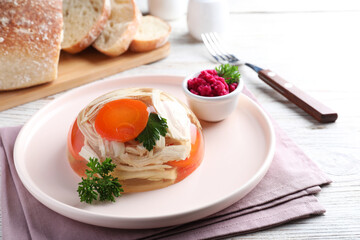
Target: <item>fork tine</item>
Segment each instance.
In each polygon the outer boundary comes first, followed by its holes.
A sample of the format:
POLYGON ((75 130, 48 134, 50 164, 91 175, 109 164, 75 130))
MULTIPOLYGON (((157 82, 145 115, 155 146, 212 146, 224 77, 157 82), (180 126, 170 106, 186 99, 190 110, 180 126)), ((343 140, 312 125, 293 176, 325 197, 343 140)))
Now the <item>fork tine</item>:
POLYGON ((219 36, 218 33, 214 32, 211 32, 207 33, 201 34, 201 37, 204 43, 204 44, 209 52, 216 61, 220 63, 234 63, 239 61, 239 59, 232 54, 228 53, 224 48, 219 36))
POLYGON ((221 48, 215 38, 213 32, 209 32, 211 33, 208 33, 209 42, 210 42, 214 50, 220 58, 221 57, 223 60, 228 61, 230 60, 225 56, 221 50, 221 48))
POLYGON ((216 45, 213 41, 209 34, 210 33, 207 33, 203 34, 205 40, 204 43, 208 50, 215 59, 217 61, 220 63, 228 63, 228 59, 227 59, 223 56, 222 55, 217 49, 216 45))
POLYGON ((219 43, 217 45, 220 51, 231 60, 229 61, 232 62, 239 61, 239 59, 234 55, 229 53, 223 46, 225 46, 225 44, 223 44, 222 40, 217 32, 212 32, 212 37, 213 35, 214 42, 215 42, 219 43))
POLYGON ((214 51, 212 46, 209 41, 208 36, 206 33, 205 34, 201 34, 201 37, 208 51, 211 55, 217 62, 221 63, 221 61, 216 52, 214 51))
POLYGON ((204 35, 207 39, 208 43, 210 46, 212 50, 217 57, 218 58, 222 60, 223 61, 219 61, 220 63, 224 63, 224 62, 228 63, 229 59, 225 56, 223 55, 221 51, 220 52, 218 46, 217 42, 215 42, 211 32, 209 33, 205 33, 204 35))
POLYGON ((208 34, 211 38, 214 45, 218 51, 216 52, 220 55, 227 59, 228 62, 232 63, 240 60, 232 54, 228 53, 223 46, 225 46, 224 45, 221 40, 220 36, 216 32, 212 32, 208 34))

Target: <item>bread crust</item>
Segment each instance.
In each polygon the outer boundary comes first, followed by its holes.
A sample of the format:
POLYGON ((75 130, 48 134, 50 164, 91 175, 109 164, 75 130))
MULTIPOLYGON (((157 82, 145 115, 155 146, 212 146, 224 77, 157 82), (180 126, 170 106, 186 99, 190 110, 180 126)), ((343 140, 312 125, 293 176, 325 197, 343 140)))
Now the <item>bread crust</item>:
POLYGON ((155 39, 148 40, 144 40, 138 39, 135 37, 131 43, 129 49, 134 52, 144 52, 151 51, 164 45, 168 40, 169 36, 171 32, 171 27, 168 23, 157 17, 153 16, 150 17, 156 18, 163 22, 164 23, 168 26, 168 32, 165 34, 155 39))
POLYGON ((61 0, 36 1, 26 0, 19 0, 15 1, 2 1, 0 5, 0 90, 12 90, 27 87, 52 81, 57 77, 57 67, 59 59, 63 20, 62 15, 62 4, 61 0))
MULTIPOLYGON (((129 0, 133 7, 132 9, 132 13, 133 17, 131 21, 127 23, 126 29, 125 30, 117 40, 115 43, 110 46, 105 45, 107 44, 102 44, 101 38, 101 34, 98 39, 91 45, 99 51, 109 56, 114 57, 118 56, 127 51, 135 35, 140 24, 140 22, 142 15, 136 4, 134 0, 129 0)), ((112 26, 107 25, 107 27, 111 27, 112 26)), ((113 7, 112 10, 113 12, 113 7)))
POLYGON ((74 44, 70 46, 62 46, 62 50, 74 54, 79 52, 83 50, 92 44, 100 34, 101 34, 105 27, 111 12, 111 1, 109 0, 103 0, 103 6, 100 17, 99 18, 97 22, 93 25, 91 29, 81 40, 74 44))

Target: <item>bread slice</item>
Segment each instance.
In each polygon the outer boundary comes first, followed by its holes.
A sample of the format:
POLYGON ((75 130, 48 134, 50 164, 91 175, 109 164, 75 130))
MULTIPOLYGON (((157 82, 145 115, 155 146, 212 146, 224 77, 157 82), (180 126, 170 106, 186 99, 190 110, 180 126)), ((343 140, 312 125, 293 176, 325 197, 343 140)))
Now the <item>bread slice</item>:
POLYGON ((136 5, 135 0, 111 0, 111 14, 108 20, 105 28, 101 34, 93 44, 94 47, 101 52, 109 56, 117 56, 125 52, 128 48, 136 33, 140 23, 141 14, 136 5))
POLYGON ((52 81, 57 77, 57 69, 59 58, 62 33, 62 26, 63 22, 62 13, 62 0, 35 1, 31 0, 23 0, 21 1, 1 1, 0 8, 0 90, 9 90, 22 88, 52 81))
POLYGON ((143 17, 142 17, 140 26, 130 46, 130 50, 136 52, 141 52, 150 51, 160 47, 164 45, 168 40, 171 29, 170 25, 168 23, 157 17, 148 15, 143 17))
POLYGON ((110 15, 111 7, 110 0, 63 0, 64 33, 64 38, 62 44, 62 49, 70 53, 76 53, 81 51, 93 43, 103 30, 110 15))

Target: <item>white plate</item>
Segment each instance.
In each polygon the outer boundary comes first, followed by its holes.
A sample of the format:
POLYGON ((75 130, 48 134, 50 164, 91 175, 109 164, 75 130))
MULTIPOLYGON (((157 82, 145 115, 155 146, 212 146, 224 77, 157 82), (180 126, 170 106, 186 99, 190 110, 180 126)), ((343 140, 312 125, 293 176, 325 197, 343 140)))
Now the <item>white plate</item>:
POLYGON ((116 203, 104 203, 93 205, 80 203, 77 193, 77 185, 81 180, 70 168, 66 155, 66 146, 68 130, 80 110, 96 97, 103 94, 116 89, 130 87, 151 87, 161 89, 185 101, 181 88, 183 77, 173 76, 135 76, 96 82, 73 90, 63 95, 50 103, 34 115, 22 129, 16 141, 14 152, 15 165, 19 176, 25 186, 33 196, 46 206, 60 214, 79 221, 95 225, 116 228, 133 228, 131 229, 161 227, 184 223, 202 218, 221 210, 236 202, 253 189, 266 173, 270 165, 274 154, 275 140, 273 129, 268 117, 254 102, 244 95, 240 97, 237 109, 224 121, 217 123, 210 123, 202 122, 205 139, 205 157, 199 168, 192 174, 182 181, 169 187, 158 190, 140 193, 127 194, 117 199, 116 203))

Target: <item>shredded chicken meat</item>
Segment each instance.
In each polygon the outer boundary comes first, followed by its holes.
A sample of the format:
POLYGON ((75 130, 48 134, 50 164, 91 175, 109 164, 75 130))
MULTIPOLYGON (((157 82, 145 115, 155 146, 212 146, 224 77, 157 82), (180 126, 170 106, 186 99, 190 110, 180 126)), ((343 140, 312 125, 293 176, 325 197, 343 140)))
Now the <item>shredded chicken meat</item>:
MULTIPOLYGON (((117 165, 117 172, 120 180, 132 179, 137 178, 155 181, 163 179, 176 179, 176 172, 165 162, 174 161, 180 161, 184 160, 189 156, 191 148, 191 140, 190 127, 193 113, 184 108, 181 103, 171 96, 159 90, 151 89, 125 89, 114 91, 95 100, 88 105, 79 115, 77 121, 80 130, 85 137, 85 142, 79 154, 86 159, 93 157, 103 160, 109 156, 117 165), (149 151, 140 143, 134 140, 125 143, 114 141, 109 141, 100 137, 96 131, 94 123, 98 111, 107 103, 122 98, 137 99, 142 101, 148 106, 148 110, 156 113, 167 120, 168 127, 168 131, 165 137, 160 137, 152 151, 149 151)), ((196 120, 195 124, 199 126, 199 124, 196 120)))

